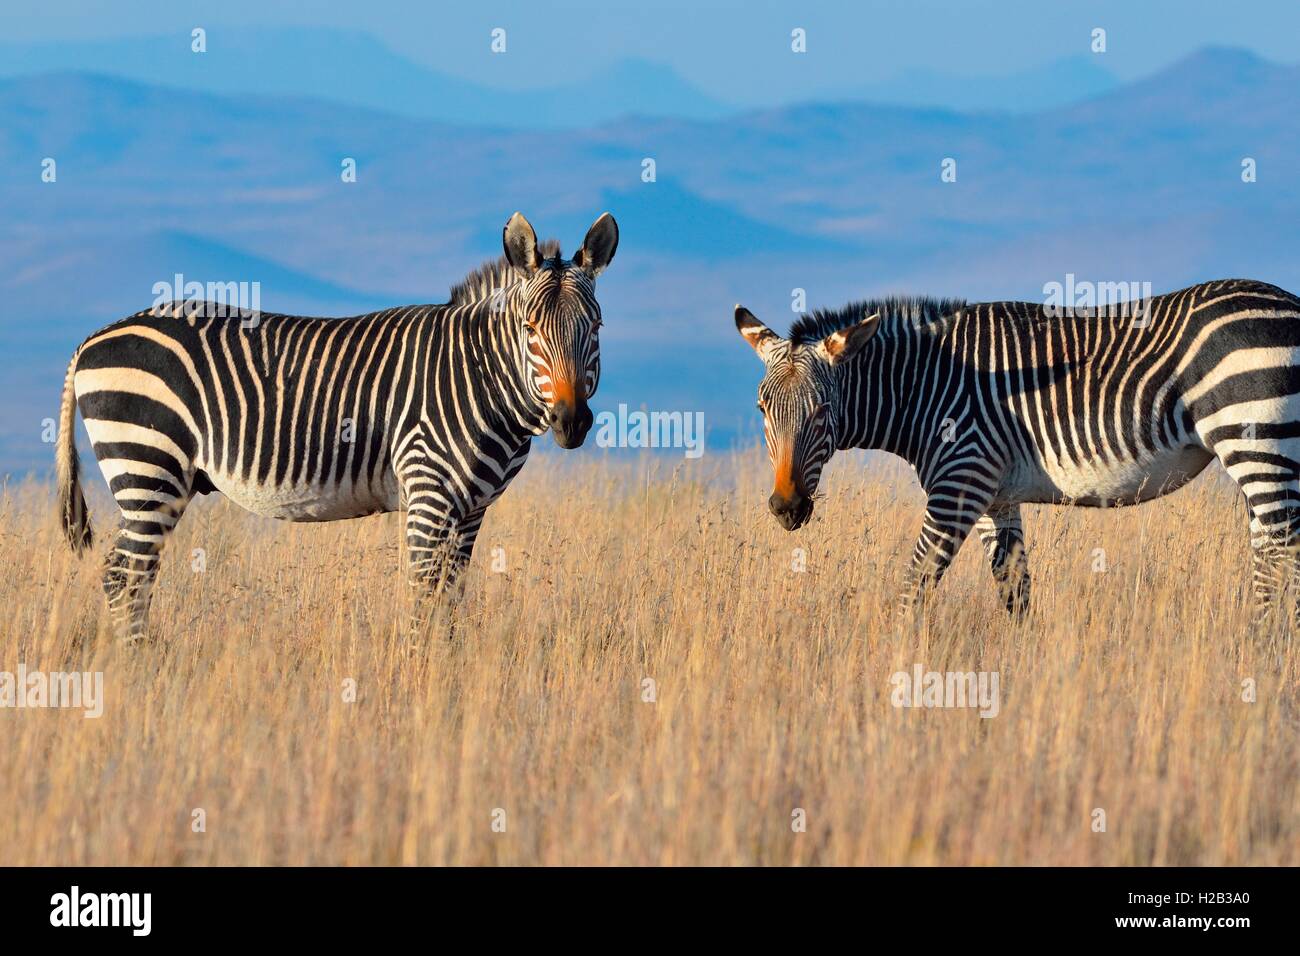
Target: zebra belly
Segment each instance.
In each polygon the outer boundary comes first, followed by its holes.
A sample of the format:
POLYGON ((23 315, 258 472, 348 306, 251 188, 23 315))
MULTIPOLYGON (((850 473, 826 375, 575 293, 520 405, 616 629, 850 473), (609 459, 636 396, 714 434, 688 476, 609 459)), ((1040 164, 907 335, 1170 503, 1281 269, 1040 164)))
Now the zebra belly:
POLYGON ((264 516, 299 522, 327 521, 359 517, 398 510, 398 490, 395 476, 385 478, 375 486, 347 483, 339 485, 314 484, 280 485, 262 485, 217 473, 207 473, 211 484, 225 496, 248 511, 264 516))
POLYGON ((1077 465, 1071 462, 1035 462, 1013 468, 1000 488, 998 497, 1008 503, 1066 503, 1085 506, 1115 506, 1146 501, 1172 492, 1198 475, 1214 456, 1197 445, 1162 450, 1138 460, 1120 461, 1090 460, 1077 465))

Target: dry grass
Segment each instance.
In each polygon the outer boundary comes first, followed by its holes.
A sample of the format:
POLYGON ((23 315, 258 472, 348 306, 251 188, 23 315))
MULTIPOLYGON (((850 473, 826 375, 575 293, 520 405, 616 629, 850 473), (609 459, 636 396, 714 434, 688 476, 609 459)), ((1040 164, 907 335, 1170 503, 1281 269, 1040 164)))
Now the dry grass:
MULTIPOLYGON (((154 605, 155 645, 128 651, 95 636, 101 615, 97 560, 74 561, 56 535, 48 487, 12 488, 0 503, 0 669, 104 670, 107 707, 98 721, 64 710, 0 710, 0 864, 1300 864, 1300 786, 1295 642, 1248 629, 1246 532, 1240 506, 1223 482, 1206 477, 1167 500, 1120 512, 1028 509, 1036 609, 1023 627, 1005 620, 978 547, 967 546, 922 624, 902 627, 890 610, 920 517, 920 493, 906 481, 840 458, 813 524, 789 536, 765 513, 767 467, 758 454, 683 465, 615 464, 589 451, 533 462, 487 520, 470 580, 469 622, 457 640, 412 653, 400 636, 404 602, 397 516, 313 526, 259 520, 218 499, 193 507, 169 549, 154 605), (892 708, 890 675, 918 663, 939 670, 999 672, 1001 713, 892 708), (792 548, 807 548, 807 572, 791 572, 792 548), (207 571, 190 570, 192 548, 206 549, 207 571), (491 573, 492 548, 503 548, 508 571, 491 573), (806 810, 807 832, 791 832, 792 809, 806 810), (192 809, 206 811, 206 833, 191 832, 192 809), (1093 808, 1107 811, 1107 832, 1092 832, 1093 808), (645 677, 657 682, 657 702, 641 701, 645 677), (1256 680, 1258 701, 1242 701, 1243 679, 1256 680), (1104 548, 1110 570, 1094 573, 1094 548, 1104 548), (494 809, 505 810, 506 833, 492 832, 494 809), (343 701, 345 679, 357 681, 358 701, 343 701), (737 482, 698 480, 709 467, 737 482)), ((97 531, 108 531, 108 510, 98 507, 97 531)))

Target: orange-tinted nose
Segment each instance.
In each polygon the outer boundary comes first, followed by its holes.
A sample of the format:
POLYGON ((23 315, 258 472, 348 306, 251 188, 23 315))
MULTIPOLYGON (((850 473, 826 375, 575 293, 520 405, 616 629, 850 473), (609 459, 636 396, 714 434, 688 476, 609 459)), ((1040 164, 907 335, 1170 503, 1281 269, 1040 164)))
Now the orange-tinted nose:
POLYGON ((788 445, 780 448, 774 459, 775 484, 774 491, 774 497, 791 498, 797 494, 797 484, 792 456, 792 451, 788 445))

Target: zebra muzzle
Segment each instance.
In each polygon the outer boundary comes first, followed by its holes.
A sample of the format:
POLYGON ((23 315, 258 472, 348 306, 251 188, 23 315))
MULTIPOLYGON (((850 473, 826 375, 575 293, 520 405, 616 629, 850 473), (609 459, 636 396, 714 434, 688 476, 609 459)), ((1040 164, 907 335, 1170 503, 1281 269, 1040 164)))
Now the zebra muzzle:
POLYGON ((780 524, 788 531, 793 531, 805 524, 812 514, 813 508, 813 499, 796 491, 789 496, 775 493, 769 498, 769 508, 780 524))
POLYGON ((579 400, 574 403, 563 401, 556 402, 550 409, 548 420, 558 445, 566 450, 581 447, 593 422, 593 414, 585 400, 579 400))

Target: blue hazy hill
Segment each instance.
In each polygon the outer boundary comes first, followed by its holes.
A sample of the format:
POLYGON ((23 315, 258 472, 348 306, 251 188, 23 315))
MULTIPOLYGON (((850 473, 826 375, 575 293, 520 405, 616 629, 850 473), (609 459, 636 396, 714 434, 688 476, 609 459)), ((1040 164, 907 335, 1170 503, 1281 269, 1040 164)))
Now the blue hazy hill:
POLYGON ((1120 85, 1116 77, 1099 64, 1099 56, 1081 53, 1046 65, 1001 75, 972 77, 931 69, 911 68, 886 81, 832 94, 829 90, 825 99, 871 101, 899 106, 934 107, 963 111, 1002 110, 1021 113, 1054 108, 1109 92, 1120 85))
MULTIPOLYGON (((319 28, 262 28, 210 31, 205 53, 193 53, 189 34, 32 44, 0 43, 0 78, 64 71, 92 72, 145 83, 161 83, 208 93, 314 97, 337 103, 451 123, 514 128, 566 128, 603 122, 628 113, 629 103, 641 114, 713 119, 735 110, 712 99, 666 67, 638 59, 624 59, 599 70, 583 82, 522 91, 472 82, 420 66, 364 33, 319 28)), ((499 57, 501 83, 515 79, 509 57, 499 57)))

